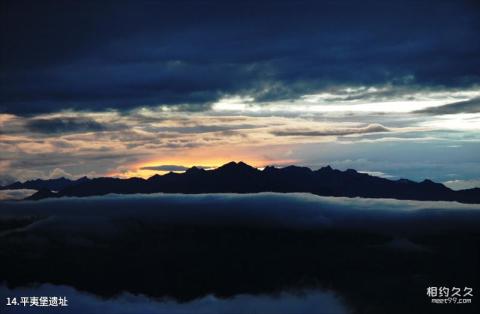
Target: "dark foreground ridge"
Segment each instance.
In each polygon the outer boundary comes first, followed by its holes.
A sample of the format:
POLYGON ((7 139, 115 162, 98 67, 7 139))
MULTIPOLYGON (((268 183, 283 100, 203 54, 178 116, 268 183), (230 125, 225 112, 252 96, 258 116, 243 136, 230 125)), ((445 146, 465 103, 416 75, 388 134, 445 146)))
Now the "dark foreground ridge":
POLYGON ((31 188, 39 191, 26 199, 35 200, 54 197, 73 196, 79 197, 101 195, 112 193, 123 194, 148 193, 184 193, 188 194, 205 193, 242 193, 275 192, 287 193, 294 192, 303 192, 326 196, 363 197, 370 198, 389 198, 411 200, 454 201, 465 203, 480 203, 480 188, 456 191, 450 189, 442 184, 427 180, 416 182, 407 179, 391 180, 360 173, 352 169, 344 171, 337 170, 327 166, 314 171, 306 167, 290 166, 283 168, 278 168, 270 166, 260 170, 242 162, 231 162, 215 169, 209 170, 193 167, 182 173, 170 173, 163 175, 154 175, 148 179, 136 178, 123 179, 108 177, 90 179, 84 178, 74 181, 66 179, 42 180, 28 181, 24 183, 16 183, 3 188, 31 188))

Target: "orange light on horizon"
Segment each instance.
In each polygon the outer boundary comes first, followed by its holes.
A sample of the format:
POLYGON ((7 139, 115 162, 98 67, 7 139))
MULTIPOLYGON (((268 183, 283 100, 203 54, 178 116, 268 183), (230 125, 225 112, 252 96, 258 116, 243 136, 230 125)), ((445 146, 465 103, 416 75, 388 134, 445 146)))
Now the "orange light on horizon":
MULTIPOLYGON (((220 148, 210 149, 196 149, 182 152, 176 151, 165 157, 161 158, 153 158, 149 160, 145 160, 128 166, 129 171, 121 173, 115 172, 110 173, 109 176, 126 177, 135 177, 148 178, 156 174, 164 174, 170 172, 169 170, 163 170, 141 169, 144 168, 168 165, 189 168, 195 166, 210 169, 217 168, 229 162, 243 162, 257 168, 261 168, 271 164, 280 165, 285 165, 298 162, 298 160, 292 159, 280 159, 268 158, 268 156, 260 155, 255 151, 238 149, 234 151, 231 149, 220 148)), ((181 171, 172 171, 175 172, 183 172, 181 171)))

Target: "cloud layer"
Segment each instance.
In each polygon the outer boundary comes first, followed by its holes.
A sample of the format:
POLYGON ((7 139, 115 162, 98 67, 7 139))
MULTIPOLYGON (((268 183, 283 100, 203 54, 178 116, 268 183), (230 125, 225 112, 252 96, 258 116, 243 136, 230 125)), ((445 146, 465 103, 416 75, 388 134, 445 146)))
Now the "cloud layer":
MULTIPOLYGON (((118 312, 118 302, 123 305, 124 312, 150 312, 150 305, 155 304, 155 310, 167 309, 189 312, 194 305, 196 310, 234 312, 271 309, 275 312, 317 312, 318 308, 340 313, 344 304, 354 312, 371 306, 375 313, 404 313, 410 308, 420 308, 422 313, 431 313, 430 305, 418 291, 424 291, 425 286, 444 278, 453 278, 462 285, 471 285, 471 274, 476 270, 478 257, 472 249, 480 224, 480 206, 450 202, 428 202, 369 199, 321 197, 307 194, 263 194, 153 195, 110 195, 99 197, 50 199, 38 201, 0 202, 1 224, 0 243, 6 264, 0 274, 10 286, 24 286, 29 283, 50 283, 75 287, 110 299, 102 301, 64 286, 36 286, 48 296, 64 292, 70 299, 72 312, 89 312, 93 306, 105 312, 118 312), (331 294, 318 294, 307 289, 326 288, 338 294, 338 299, 331 294), (306 292, 301 298, 293 298, 283 291, 306 292), (403 291, 411 301, 406 304, 396 296, 403 291), (170 297, 189 302, 181 304, 163 298, 170 297), (213 295, 230 299, 212 301, 208 296, 213 295), (358 289, 358 282, 370 282, 364 289, 358 289), (273 300, 264 294, 276 293, 279 299, 273 300), (317 306, 310 310, 301 306, 317 306)), ((6 289, 0 285, 0 293, 33 293, 35 289, 6 289)))
POLYGON ((100 197, 50 199, 39 201, 9 202, 0 203, 0 212, 7 217, 14 213, 19 216, 40 215, 52 218, 36 225, 35 229, 62 233, 64 238, 79 232, 86 235, 100 233, 104 236, 116 234, 121 226, 114 222, 131 219, 133 215, 136 221, 171 225, 244 226, 257 226, 269 228, 312 229, 327 229, 375 231, 393 235, 418 234, 427 234, 439 232, 447 232, 452 228, 460 228, 464 231, 477 228, 480 221, 480 209, 478 205, 469 205, 452 202, 432 202, 347 198, 323 197, 300 193, 281 194, 273 193, 260 193, 248 195, 237 194, 185 195, 176 194, 126 195, 112 195, 100 197))

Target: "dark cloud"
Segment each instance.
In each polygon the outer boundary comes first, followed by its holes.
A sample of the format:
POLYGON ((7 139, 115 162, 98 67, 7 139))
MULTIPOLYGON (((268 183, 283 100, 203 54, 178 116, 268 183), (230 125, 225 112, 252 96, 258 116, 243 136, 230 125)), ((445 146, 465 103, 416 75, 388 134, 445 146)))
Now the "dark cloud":
MULTIPOLYGON (((142 170, 164 171, 185 171, 190 168, 188 167, 187 167, 179 165, 160 165, 156 166, 151 166, 139 168, 142 170)), ((211 168, 213 167, 209 166, 195 166, 198 168, 206 169, 211 168)))
POLYGON ((270 132, 274 135, 279 136, 340 136, 345 135, 360 134, 380 132, 389 132, 390 130, 382 125, 378 124, 370 124, 366 127, 354 128, 348 128, 328 129, 324 130, 296 129, 290 129, 270 132))
POLYGON ((100 123, 92 119, 87 118, 67 117, 63 117, 61 118, 51 118, 31 119, 26 122, 25 127, 31 132, 51 134, 56 133, 68 133, 91 132, 97 132, 106 130, 106 127, 100 123))
POLYGON ((480 112, 480 97, 477 97, 466 101, 462 101, 456 102, 441 106, 427 108, 422 110, 416 111, 418 113, 424 113, 438 115, 448 114, 465 113, 476 113, 480 112))
POLYGON ((88 2, 28 1, 2 1, 0 40, 0 111, 25 115, 67 109, 86 110, 129 109, 141 106, 171 105, 183 110, 205 110, 212 102, 231 94, 250 95, 261 101, 288 99, 334 86, 390 84, 415 88, 431 87, 446 88, 471 86, 479 80, 480 68, 478 32, 480 11, 473 1, 439 1, 434 3, 413 1, 391 2, 376 1, 360 2, 355 1, 329 2, 307 1, 257 2, 177 1, 168 3, 157 1, 88 2))
POLYGON ((177 165, 160 165, 156 166, 151 166, 139 168, 142 170, 146 170, 163 171, 184 171, 188 169, 188 167, 177 165))

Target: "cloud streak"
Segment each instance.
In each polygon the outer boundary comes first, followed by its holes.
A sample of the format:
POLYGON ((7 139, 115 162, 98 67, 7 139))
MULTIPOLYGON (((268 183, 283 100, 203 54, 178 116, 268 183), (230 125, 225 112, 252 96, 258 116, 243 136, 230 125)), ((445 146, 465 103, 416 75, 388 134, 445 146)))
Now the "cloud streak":
POLYGON ((370 124, 366 126, 358 128, 344 128, 321 130, 314 130, 290 129, 277 131, 273 131, 272 134, 276 136, 300 136, 304 137, 331 136, 340 136, 349 135, 370 133, 385 132, 390 132, 390 130, 382 125, 378 124, 370 124))
POLYGON ((432 107, 416 111, 418 113, 422 113, 438 115, 454 114, 463 113, 480 113, 480 96, 469 100, 456 102, 448 104, 442 106, 432 107))
POLYGON ((144 170, 163 171, 184 171, 188 169, 188 167, 177 165, 160 165, 156 166, 152 166, 142 167, 139 169, 144 170))
POLYGON ((56 118, 44 119, 44 118, 28 120, 25 126, 30 132, 49 134, 62 133, 60 134, 69 133, 96 132, 100 132, 106 130, 105 126, 92 119, 77 117, 62 117, 60 118, 56 118))

